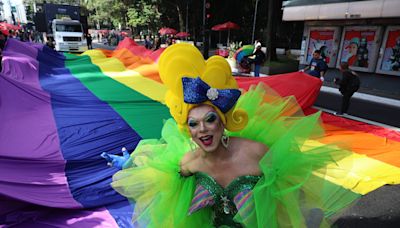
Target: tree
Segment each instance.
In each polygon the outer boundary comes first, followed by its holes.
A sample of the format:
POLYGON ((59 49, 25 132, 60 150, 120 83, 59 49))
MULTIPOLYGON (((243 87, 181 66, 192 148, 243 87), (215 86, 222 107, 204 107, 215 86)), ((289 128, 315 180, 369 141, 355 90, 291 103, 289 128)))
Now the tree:
POLYGON ((180 31, 185 31, 185 12, 186 8, 187 0, 158 0, 158 4, 163 6, 161 10, 163 16, 166 16, 180 26, 177 29, 180 31))
POLYGON ((149 3, 149 1, 141 0, 140 1, 136 1, 136 3, 132 6, 128 8, 127 16, 128 18, 128 24, 133 27, 138 27, 142 26, 147 27, 148 30, 153 31, 157 29, 161 15, 158 8, 157 7, 154 3, 149 3))
POLYGON ((266 60, 268 62, 272 61, 277 60, 276 49, 276 38, 277 26, 281 24, 282 20, 281 8, 282 6, 282 0, 268 0, 268 8, 267 10, 268 14, 267 25, 265 34, 264 38, 266 42, 267 51, 266 60))

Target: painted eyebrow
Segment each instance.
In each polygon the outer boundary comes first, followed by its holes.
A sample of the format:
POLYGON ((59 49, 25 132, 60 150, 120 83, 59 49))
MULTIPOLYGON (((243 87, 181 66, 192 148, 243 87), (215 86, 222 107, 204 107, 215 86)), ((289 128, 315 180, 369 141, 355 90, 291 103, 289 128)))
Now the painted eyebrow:
POLYGON ((211 117, 213 117, 217 118, 218 116, 219 115, 215 112, 211 111, 209 112, 205 115, 203 119, 207 119, 211 117))
POLYGON ((188 122, 191 120, 197 121, 202 120, 203 120, 208 117, 209 117, 210 114, 215 114, 218 118, 218 114, 214 111, 210 111, 206 113, 203 117, 199 119, 192 117, 188 117, 187 123, 188 122))

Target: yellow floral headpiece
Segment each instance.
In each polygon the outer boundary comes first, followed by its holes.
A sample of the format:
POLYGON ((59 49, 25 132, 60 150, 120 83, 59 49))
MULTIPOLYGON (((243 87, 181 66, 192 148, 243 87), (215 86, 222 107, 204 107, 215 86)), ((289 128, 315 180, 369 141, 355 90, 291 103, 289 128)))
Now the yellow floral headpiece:
POLYGON ((198 77, 212 88, 219 89, 237 89, 238 87, 236 80, 232 76, 231 68, 226 60, 220 56, 213 56, 206 61, 198 49, 190 44, 181 43, 175 44, 169 47, 162 53, 158 62, 160 77, 163 82, 168 88, 165 100, 171 114, 177 123, 181 130, 187 131, 187 119, 189 111, 193 108, 202 104, 206 104, 212 106, 217 112, 227 130, 232 131, 237 131, 242 129, 246 126, 248 119, 247 113, 242 110, 236 109, 233 107, 228 111, 224 113, 209 101, 198 104, 189 104, 184 102, 184 96, 183 91, 182 78, 196 78, 198 77))

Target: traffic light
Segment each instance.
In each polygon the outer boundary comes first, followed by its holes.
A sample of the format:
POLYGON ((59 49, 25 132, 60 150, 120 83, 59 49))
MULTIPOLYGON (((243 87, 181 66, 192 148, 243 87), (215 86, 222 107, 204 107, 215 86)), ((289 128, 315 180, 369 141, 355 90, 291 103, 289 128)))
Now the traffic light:
POLYGON ((211 11, 210 13, 211 9, 211 3, 208 1, 206 1, 205 6, 205 13, 206 19, 210 19, 211 17, 211 11))
POLYGON ((211 14, 210 9, 211 11, 211 5, 210 1, 212 0, 203 0, 203 55, 205 59, 208 59, 209 53, 209 31, 211 14))

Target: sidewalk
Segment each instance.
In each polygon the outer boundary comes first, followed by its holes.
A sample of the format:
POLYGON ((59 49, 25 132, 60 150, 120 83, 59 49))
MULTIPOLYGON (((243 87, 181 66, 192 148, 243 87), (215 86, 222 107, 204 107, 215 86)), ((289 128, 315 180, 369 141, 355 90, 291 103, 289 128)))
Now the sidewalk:
MULTIPOLYGON (((400 107, 400 99, 397 99, 379 96, 361 92, 360 91, 353 94, 352 98, 356 98, 362 100, 383 104, 385 104, 389 106, 400 107)), ((336 88, 324 85, 321 88, 321 92, 325 92, 333 94, 341 95, 338 89, 336 88)))
MULTIPOLYGON (((361 83, 360 90, 359 88, 358 93, 373 95, 378 97, 394 99, 400 101, 400 77, 396 76, 386 75, 372 73, 356 72, 360 77, 361 83)), ((336 88, 339 87, 333 83, 335 77, 341 77, 341 72, 337 69, 329 69, 324 77, 325 80, 323 85, 327 87, 336 88)), ((373 98, 374 102, 376 98, 373 98)))

